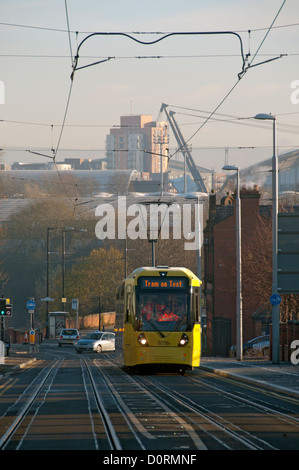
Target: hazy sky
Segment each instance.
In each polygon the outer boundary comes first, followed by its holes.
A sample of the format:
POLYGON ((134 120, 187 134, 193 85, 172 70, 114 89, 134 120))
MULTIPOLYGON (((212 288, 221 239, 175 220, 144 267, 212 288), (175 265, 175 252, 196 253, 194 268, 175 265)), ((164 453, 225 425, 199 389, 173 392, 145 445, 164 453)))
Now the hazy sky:
MULTIPOLYGON (((278 145, 280 154, 299 147, 299 4, 296 0, 260 0, 154 0, 147 2, 128 0, 103 1, 95 0, 0 0, 0 80, 5 86, 5 103, 0 104, 0 147, 5 149, 0 161, 36 161, 37 157, 25 151, 35 149, 51 156, 51 146, 56 149, 70 89, 72 66, 71 54, 75 56, 78 44, 91 32, 116 32, 127 33, 142 41, 152 41, 161 36, 152 33, 233 31, 238 33, 242 40, 245 55, 250 53, 249 64, 254 57, 252 65, 284 54, 288 56, 249 69, 240 81, 238 75, 242 68, 239 39, 233 35, 195 35, 170 37, 154 45, 141 45, 123 36, 99 36, 88 39, 81 48, 79 66, 110 57, 114 58, 99 65, 76 71, 57 158, 58 162, 71 155, 89 158, 104 156, 105 138, 111 126, 119 124, 121 115, 134 114, 150 114, 157 120, 161 104, 166 102, 176 114, 176 118, 186 139, 192 146, 196 162, 207 168, 220 169, 224 162, 226 148, 229 163, 243 167, 272 156, 272 124, 239 118, 249 118, 258 113, 272 113, 277 116, 278 130, 278 145), (203 127, 203 120, 225 99, 215 114, 203 127), (267 32, 282 5, 282 10, 266 38, 267 32), (67 30, 66 3, 68 11, 71 47, 67 30), (80 152, 67 152, 63 149, 80 149, 80 152), (265 37, 258 55, 254 56, 265 37)), ((170 147, 175 149, 176 143, 171 134, 170 147)))

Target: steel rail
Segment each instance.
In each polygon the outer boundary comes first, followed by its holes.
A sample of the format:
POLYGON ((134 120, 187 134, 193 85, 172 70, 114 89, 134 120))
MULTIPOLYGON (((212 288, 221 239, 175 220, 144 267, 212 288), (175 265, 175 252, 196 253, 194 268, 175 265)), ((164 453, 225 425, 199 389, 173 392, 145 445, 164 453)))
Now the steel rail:
MULTIPOLYGON (((113 361, 105 359, 100 362, 97 360, 94 361, 100 366, 105 362, 114 366, 114 368, 119 370, 129 381, 129 385, 135 386, 135 390, 134 395, 135 399, 133 400, 134 408, 132 408, 130 402, 127 403, 125 398, 122 398, 122 391, 117 390, 108 374, 104 372, 102 367, 99 367, 98 371, 103 377, 109 387, 113 392, 113 396, 122 410, 123 415, 127 421, 134 435, 142 447, 145 448, 141 442, 139 435, 146 439, 156 439, 155 432, 154 430, 148 430, 142 423, 139 415, 143 412, 136 409, 138 392, 143 393, 143 397, 154 402, 159 409, 159 416, 168 416, 169 422, 176 422, 178 427, 185 430, 184 431, 189 437, 196 449, 200 450, 207 449, 190 422, 189 418, 184 416, 180 413, 168 406, 167 401, 161 400, 160 397, 153 393, 151 389, 146 387, 134 378, 119 369, 119 365, 113 361), (137 434, 132 427, 132 425, 137 430, 137 434)), ((124 395, 130 395, 128 388, 128 383, 124 389, 124 395)), ((122 387, 119 383, 117 387, 122 387)), ((146 419, 148 425, 149 418, 146 419)))
MULTIPOLYGON (((194 413, 208 422, 217 427, 220 431, 233 438, 250 450, 263 450, 264 448, 262 444, 267 446, 268 449, 276 450, 276 448, 262 440, 251 435, 247 432, 232 423, 224 422, 223 418, 214 413, 212 413, 204 407, 194 402, 176 391, 175 393, 169 388, 156 382, 155 380, 143 377, 141 382, 147 382, 152 389, 153 386, 157 388, 159 392, 151 392, 154 393, 159 393, 159 397, 162 401, 161 392, 167 393, 167 398, 166 402, 169 403, 169 398, 181 406, 194 413), (260 441, 259 445, 252 441, 260 441), (241 436, 246 433, 247 437, 241 436), (236 429, 232 429, 233 426, 236 429)), ((196 424, 195 420, 188 415, 188 419, 196 424)), ((216 440, 223 444, 226 448, 227 447, 225 443, 221 441, 218 437, 216 440)), ((202 431, 206 433, 205 427, 201 427, 202 431)), ((168 406, 173 406, 174 409, 179 409, 174 405, 170 405, 168 406)), ((209 433, 214 439, 216 437, 211 433, 209 433)))
POLYGON ((118 438, 114 427, 109 415, 106 410, 101 398, 92 373, 89 361, 85 358, 81 358, 82 362, 85 366, 88 373, 89 379, 91 384, 98 409, 100 415, 101 415, 106 432, 110 445, 112 450, 122 450, 121 444, 118 438))
MULTIPOLYGON (((59 368, 60 366, 64 359, 54 359, 49 366, 42 370, 41 374, 44 374, 41 380, 32 392, 30 390, 34 381, 28 386, 26 390, 30 391, 30 395, 28 399, 22 408, 18 413, 13 422, 8 428, 0 439, 0 450, 4 450, 28 413, 36 400, 44 385, 49 378, 51 374, 56 368, 59 363, 59 368)), ((40 379, 40 373, 36 379, 40 379)))
MULTIPOLYGON (((203 379, 200 379, 196 377, 189 378, 193 382, 199 382, 209 388, 226 396, 234 401, 243 403, 252 407, 260 411, 263 411, 270 415, 276 415, 279 419, 283 420, 288 424, 295 425, 293 426, 299 427, 299 419, 286 413, 279 411, 273 407, 271 408, 261 400, 259 398, 259 403, 256 401, 254 401, 245 396, 241 396, 238 392, 234 391, 234 393, 226 391, 222 387, 218 387, 210 384, 203 379)), ((254 385, 247 384, 246 387, 254 387, 254 385)), ((256 389, 262 389, 262 387, 255 386, 256 389)), ((277 396, 279 392, 272 392, 277 396)), ((209 372, 206 373, 209 374, 209 372)))

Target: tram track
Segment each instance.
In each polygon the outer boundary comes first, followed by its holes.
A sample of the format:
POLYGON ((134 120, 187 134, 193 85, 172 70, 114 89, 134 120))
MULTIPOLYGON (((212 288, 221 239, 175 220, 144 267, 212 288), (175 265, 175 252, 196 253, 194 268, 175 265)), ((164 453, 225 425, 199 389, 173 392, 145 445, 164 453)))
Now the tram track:
POLYGON ((274 450, 275 448, 264 441, 250 434, 240 427, 235 425, 219 414, 213 413, 207 408, 195 402, 178 392, 174 392, 168 387, 163 386, 153 379, 143 378, 141 382, 147 382, 150 387, 156 389, 156 392, 160 397, 162 393, 167 397, 168 401, 171 398, 175 404, 176 411, 180 409, 184 416, 189 415, 189 419, 195 428, 197 428, 210 439, 217 441, 220 446, 226 449, 231 450, 235 449, 240 450, 274 450))
MULTIPOLYGON (((275 415, 279 419, 283 421, 287 424, 296 426, 299 430, 299 418, 291 415, 289 410, 285 408, 283 412, 275 408, 274 406, 270 407, 268 403, 260 398, 253 401, 248 395, 249 394, 234 391, 234 393, 229 391, 225 390, 223 386, 217 386, 213 385, 206 380, 202 377, 190 377, 191 382, 196 384, 207 389, 213 390, 221 394, 236 402, 240 402, 249 406, 256 410, 261 411, 269 415, 275 415)), ((255 387, 251 385, 244 385, 245 390, 249 390, 261 392, 261 388, 255 387)), ((213 377, 214 374, 206 372, 203 375, 213 377)), ((298 400, 296 399, 288 398, 288 400, 293 401, 297 404, 298 400)), ((221 380, 230 381, 231 383, 235 383, 232 379, 223 379, 221 380)), ((265 391, 269 397, 269 391, 265 391)))
POLYGON ((204 440, 217 441, 218 448, 229 449, 248 449, 252 450, 273 449, 273 447, 226 421, 220 416, 213 415, 206 409, 168 387, 162 386, 154 377, 128 375, 116 366, 111 367, 111 361, 95 360, 95 362, 122 410, 130 420, 145 448, 149 449, 149 439, 156 446, 162 445, 162 449, 207 450, 204 440), (106 361, 109 367, 103 367, 106 361))
POLYGON ((118 409, 128 424, 134 438, 139 447, 132 447, 143 449, 184 450, 202 450, 206 448, 196 432, 190 422, 169 407, 165 401, 160 400, 146 387, 137 382, 136 380, 109 361, 95 359, 94 362, 98 369, 99 374, 101 374, 115 400, 118 409))
MULTIPOLYGON (((199 377, 196 375, 184 378, 191 384, 193 391, 197 386, 197 393, 211 394, 214 393, 215 401, 219 402, 216 396, 221 397, 222 403, 221 412, 213 412, 214 406, 206 405, 202 405, 176 390, 175 392, 168 386, 162 385, 158 379, 154 377, 138 377, 137 381, 147 382, 153 391, 154 387, 161 398, 163 392, 167 398, 172 397, 178 404, 180 403, 185 410, 184 414, 188 413, 193 413, 192 421, 196 429, 197 420, 197 416, 201 416, 215 426, 214 431, 208 433, 213 439, 217 439, 219 443, 229 449, 239 449, 239 446, 254 450, 279 450, 280 446, 273 445, 270 440, 259 437, 258 424, 261 420, 265 423, 269 423, 269 428, 277 428, 280 426, 286 430, 280 434, 286 436, 298 433, 299 425, 299 421, 298 417, 292 415, 291 411, 286 409, 282 411, 278 410, 278 407, 254 398, 250 398, 249 394, 237 392, 230 392, 226 390, 221 386, 212 385, 202 378, 208 375, 212 376, 215 374, 209 374, 205 372, 199 377), (247 416, 252 416, 252 424, 248 426, 242 422, 239 418, 245 412, 247 416), (230 414, 228 410, 235 408, 240 410, 239 412, 230 414), (216 428, 218 428, 223 437, 219 433, 215 432, 216 428), (250 428, 255 428, 251 432, 250 428)), ((207 429, 205 425, 202 432, 207 433, 207 429)), ((261 389, 259 389, 257 393, 261 394, 261 389)), ((218 404, 215 408, 219 408, 218 404)))
MULTIPOLYGON (((36 430, 41 429, 44 437, 51 434, 53 424, 45 419, 51 412, 57 415, 57 428, 56 443, 66 418, 75 424, 83 421, 88 428, 88 447, 97 450, 143 450, 191 452, 201 450, 216 449, 239 450, 275 450, 280 448, 278 440, 274 441, 255 430, 259 427, 254 423, 268 420, 273 429, 281 426, 289 429, 289 433, 298 433, 299 417, 287 409, 277 409, 268 402, 263 402, 259 392, 259 399, 251 398, 244 389, 249 386, 239 384, 240 390, 229 390, 228 386, 232 387, 232 383, 220 382, 210 372, 200 371, 183 377, 176 374, 140 375, 130 374, 110 355, 86 355, 79 358, 72 353, 66 356, 54 355, 39 371, 15 402, 10 405, 0 418, 0 425, 2 433, 0 440, 0 450, 39 448, 36 430), (74 414, 76 409, 71 406, 60 415, 57 409, 69 395, 74 386, 75 397, 78 393, 80 407, 77 418, 74 414), (73 382, 67 385, 68 374, 72 374, 76 366, 76 376, 73 382), (243 416, 249 417, 247 421, 242 419, 243 416)), ((70 425, 61 439, 68 439, 72 448, 76 448, 78 432, 70 425)), ((55 443, 42 444, 55 447, 55 443)))
MULTIPOLYGON (((138 437, 138 433, 134 432, 131 422, 121 404, 112 396, 109 381, 103 379, 103 374, 99 374, 99 368, 88 358, 80 358, 80 365, 83 387, 86 397, 91 427, 90 439, 94 444, 94 450, 114 450, 133 449, 145 449, 138 437), (118 435, 120 428, 125 442, 121 444, 118 435)), ((0 426, 2 435, 0 439, 0 450, 17 450, 22 449, 23 444, 30 432, 30 428, 38 418, 39 413, 46 402, 57 391, 57 386, 54 382, 62 366, 70 359, 59 356, 53 359, 49 364, 43 367, 18 398, 0 417, 0 426)), ((69 357, 77 355, 68 354, 69 357)))
MULTIPOLYGON (((203 377, 212 374, 204 373, 202 378, 196 375, 184 377, 184 381, 188 381, 194 391, 196 386, 198 393, 214 393, 221 397, 222 403, 219 412, 214 412, 212 407, 201 404, 186 395, 186 393, 180 393, 171 386, 161 382, 161 376, 140 375, 132 376, 127 374, 127 379, 132 388, 137 383, 144 396, 150 396, 153 401, 163 408, 167 407, 168 414, 177 417, 188 426, 201 444, 196 448, 214 448, 234 450, 244 449, 257 450, 278 450, 280 446, 276 446, 271 440, 265 439, 252 427, 258 429, 260 421, 269 422, 269 426, 275 428, 281 425, 287 429, 286 435, 298 432, 299 422, 298 418, 285 411, 278 411, 275 407, 244 395, 234 392, 225 391, 223 387, 209 384, 203 377), (250 425, 244 424, 240 418, 247 410, 251 410, 252 420, 250 425), (238 409, 237 413, 228 413, 234 406, 238 409)), ((152 406, 152 413, 146 414, 146 407, 141 411, 131 406, 131 413, 135 412, 139 420, 143 423, 147 420, 146 430, 152 428, 150 432, 155 435, 154 428, 160 426, 156 423, 152 424, 151 420, 154 416, 155 411, 152 406)), ((126 393, 127 387, 119 387, 118 394, 126 393)), ((186 447, 193 448, 187 443, 186 447)), ((137 401, 135 397, 135 405, 137 401)))
MULTIPOLYGON (((1 430, 5 429, 0 440, 0 450, 18 450, 22 449, 23 443, 30 432, 30 428, 38 418, 38 414, 48 399, 51 401, 51 395, 56 392, 54 381, 62 367, 69 359, 59 356, 54 359, 38 373, 34 379, 26 388, 17 400, 6 411, 0 418, 0 424, 1 430)), ((103 385, 95 382, 95 373, 92 369, 92 364, 87 360, 81 358, 80 362, 83 386, 84 391, 86 395, 87 405, 91 427, 90 439, 95 450, 99 450, 101 445, 107 450, 121 450, 122 446, 120 444, 114 427, 103 403, 98 390, 100 385, 103 393, 103 385), (104 432, 97 434, 97 429, 104 429, 104 432)), ((49 424, 49 430, 45 433, 49 433, 52 424, 49 424)), ((106 396, 111 394, 106 390, 106 396)), ((71 434, 68 438, 72 439, 71 434)), ((73 355, 68 354, 69 357, 73 355)))
MULTIPOLYGON (((106 432, 107 437, 109 444, 111 450, 122 450, 122 447, 116 433, 115 429, 107 411, 104 400, 101 396, 99 392, 99 388, 94 375, 93 370, 93 366, 92 362, 82 357, 80 361, 81 363, 82 375, 86 392, 90 407, 89 406, 91 419, 92 419, 92 409, 95 409, 95 406, 103 421, 106 432)), ((104 383, 101 384, 102 396, 108 392, 106 388, 104 383), (104 385, 105 390, 102 389, 104 385)), ((96 445, 96 449, 98 450, 98 445, 96 445)))
POLYGON ((56 374, 58 369, 63 361, 61 358, 56 358, 46 367, 41 369, 40 373, 35 378, 24 391, 13 405, 9 407, 6 411, 0 418, 0 427, 6 430, 0 438, 0 450, 6 450, 11 440, 18 430, 26 417, 36 402, 36 400, 43 388, 56 374), (14 417, 12 421, 7 427, 7 422, 10 416, 14 417), (5 421, 6 425, 3 425, 5 421))

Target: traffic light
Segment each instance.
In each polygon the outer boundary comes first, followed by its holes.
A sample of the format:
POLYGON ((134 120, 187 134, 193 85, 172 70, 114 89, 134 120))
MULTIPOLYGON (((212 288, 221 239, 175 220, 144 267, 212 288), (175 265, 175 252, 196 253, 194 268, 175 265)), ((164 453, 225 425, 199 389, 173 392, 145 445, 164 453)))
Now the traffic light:
POLYGON ((0 298, 0 316, 3 317, 11 317, 12 315, 12 305, 9 303, 7 303, 7 299, 9 302, 9 299, 4 298, 0 298))
POLYGON ((0 298, 0 316, 5 316, 6 314, 6 298, 4 299, 5 298, 0 298))
POLYGON ((7 317, 11 317, 12 315, 12 305, 7 303, 6 306, 6 315, 7 317))

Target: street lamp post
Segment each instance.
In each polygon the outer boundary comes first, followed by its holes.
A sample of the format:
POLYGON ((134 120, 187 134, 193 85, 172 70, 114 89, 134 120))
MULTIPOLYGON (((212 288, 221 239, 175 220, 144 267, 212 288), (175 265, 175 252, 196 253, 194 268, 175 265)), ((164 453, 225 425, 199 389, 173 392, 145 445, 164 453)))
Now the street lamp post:
POLYGON ((72 227, 58 228, 60 227, 47 227, 47 237, 46 244, 47 246, 46 271, 46 323, 47 321, 46 328, 46 337, 48 338, 50 334, 49 319, 49 303, 48 305, 49 299, 49 265, 50 259, 49 261, 50 249, 50 239, 49 234, 50 230, 61 231, 62 243, 61 242, 62 272, 62 311, 65 311, 64 293, 65 287, 65 232, 68 231, 87 232, 87 229, 75 229, 72 227))
MULTIPOLYGON (((187 193, 183 195, 187 199, 192 199, 196 200, 194 217, 195 239, 197 242, 196 250, 197 252, 197 275, 201 282, 202 280, 202 274, 201 263, 202 259, 203 227, 203 211, 202 204, 199 204, 202 200, 200 195, 196 193, 187 193)), ((202 294, 202 283, 199 287, 200 303, 199 309, 201 325, 202 323, 202 306, 201 302, 202 294)))
MULTIPOLYGON (((203 222, 202 217, 203 219, 202 205, 200 204, 201 200, 201 196, 196 193, 185 193, 184 196, 187 199, 192 199, 196 201, 195 207, 194 220, 194 224, 196 235, 195 233, 195 238, 197 241, 197 245, 196 249, 197 253, 197 275, 200 280, 202 280, 201 260, 202 238, 203 222)), ((200 289, 201 292, 201 286, 200 289)))
POLYGON ((49 338, 50 333, 49 318, 49 269, 49 265, 50 259, 49 261, 50 249, 50 239, 49 234, 50 236, 50 230, 57 230, 57 228, 55 227, 48 227, 47 230, 47 234, 46 247, 47 251, 46 264, 46 311, 46 338, 49 338))
MULTIPOLYGON (((254 116, 254 119, 263 120, 272 120, 273 124, 273 146, 272 169, 272 295, 277 295, 278 286, 277 277, 277 264, 278 242, 277 233, 278 235, 278 159, 276 150, 277 146, 276 137, 277 134, 276 129, 276 118, 274 115, 261 113, 254 116)), ((280 319, 279 304, 275 305, 272 304, 272 362, 278 364, 279 362, 279 348, 280 350, 279 325, 280 319)))
POLYGON ((238 360, 242 361, 243 357, 243 330, 242 307, 242 274, 241 251, 241 211, 240 196, 239 173, 239 168, 233 165, 226 165, 221 169, 226 170, 232 170, 236 171, 237 175, 236 207, 236 265, 237 269, 236 278, 236 319, 237 327, 236 325, 237 347, 236 356, 238 360))

